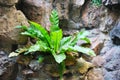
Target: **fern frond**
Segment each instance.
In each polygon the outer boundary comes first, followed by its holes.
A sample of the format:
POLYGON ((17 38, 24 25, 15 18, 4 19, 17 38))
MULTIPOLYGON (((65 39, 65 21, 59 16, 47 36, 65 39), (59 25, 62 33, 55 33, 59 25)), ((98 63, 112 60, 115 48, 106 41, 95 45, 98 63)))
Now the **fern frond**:
POLYGON ((59 21, 58 12, 55 10, 53 10, 50 16, 51 27, 50 28, 50 32, 56 31, 60 29, 59 26, 59 21))

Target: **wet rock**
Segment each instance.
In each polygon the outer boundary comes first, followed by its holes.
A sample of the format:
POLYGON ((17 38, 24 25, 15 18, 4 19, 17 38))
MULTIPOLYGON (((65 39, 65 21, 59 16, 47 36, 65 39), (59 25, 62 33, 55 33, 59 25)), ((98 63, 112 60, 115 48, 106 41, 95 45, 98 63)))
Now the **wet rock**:
MULTIPOLYGON (((94 68, 90 70, 87 74, 85 78, 85 80, 104 80, 103 73, 103 72, 101 68, 94 68)), ((107 80, 109 80, 108 78, 107 80)))
POLYGON ((113 44, 118 45, 120 45, 120 22, 111 30, 110 35, 110 36, 113 42, 113 44))
POLYGON ((7 53, 3 52, 5 51, 0 51, 0 80, 15 80, 17 75, 18 70, 18 66, 16 62, 13 62, 15 61, 9 58, 8 57, 7 53), (13 76, 13 74, 14 74, 14 75, 13 76))

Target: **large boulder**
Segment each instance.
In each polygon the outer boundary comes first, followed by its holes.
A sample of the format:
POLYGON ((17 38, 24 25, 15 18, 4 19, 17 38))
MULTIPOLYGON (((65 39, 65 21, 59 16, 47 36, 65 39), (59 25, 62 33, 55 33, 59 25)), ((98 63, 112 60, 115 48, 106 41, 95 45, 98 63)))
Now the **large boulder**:
POLYGON ((34 21, 40 24, 46 28, 49 29, 50 24, 49 17, 51 13, 52 5, 52 0, 21 0, 18 5, 18 8, 20 8, 29 20, 34 21))

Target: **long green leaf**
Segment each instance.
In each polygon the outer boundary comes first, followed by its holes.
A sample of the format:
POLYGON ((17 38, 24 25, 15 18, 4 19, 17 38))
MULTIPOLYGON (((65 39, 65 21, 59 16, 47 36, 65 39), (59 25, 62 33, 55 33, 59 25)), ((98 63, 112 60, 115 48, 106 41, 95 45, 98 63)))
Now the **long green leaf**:
POLYGON ((39 24, 31 21, 29 21, 31 25, 32 25, 41 32, 41 33, 44 37, 44 39, 49 45, 51 48, 51 40, 49 35, 47 31, 48 30, 44 30, 46 29, 39 24))
POLYGON ((62 30, 60 28, 60 30, 52 32, 51 33, 50 35, 52 44, 54 46, 54 50, 57 52, 60 45, 60 42, 62 38, 63 34, 62 35, 62 30))
POLYGON ((19 25, 17 26, 15 27, 17 28, 21 28, 19 29, 27 30, 27 27, 23 25, 24 26, 19 25))
POLYGON ((61 42, 60 40, 60 45, 61 47, 69 43, 71 39, 71 36, 67 37, 62 38, 61 42))
POLYGON ((74 46, 77 42, 79 40, 83 40, 87 42, 88 43, 90 43, 89 39, 85 36, 88 36, 89 32, 84 30, 83 28, 81 31, 74 36, 73 37, 73 41, 71 42, 71 46, 74 46))
POLYGON ((69 45, 69 50, 80 52, 81 52, 88 55, 92 56, 96 56, 96 55, 93 50, 92 50, 89 48, 82 47, 75 45, 74 47, 70 46, 69 45))
POLYGON ((62 62, 66 59, 66 55, 63 53, 59 53, 61 54, 53 54, 54 57, 56 62, 60 64, 62 62))
POLYGON ((29 48, 27 52, 23 53, 25 54, 32 53, 30 52, 43 51, 49 51, 49 47, 48 46, 45 42, 41 41, 37 41, 36 44, 35 44, 29 48))

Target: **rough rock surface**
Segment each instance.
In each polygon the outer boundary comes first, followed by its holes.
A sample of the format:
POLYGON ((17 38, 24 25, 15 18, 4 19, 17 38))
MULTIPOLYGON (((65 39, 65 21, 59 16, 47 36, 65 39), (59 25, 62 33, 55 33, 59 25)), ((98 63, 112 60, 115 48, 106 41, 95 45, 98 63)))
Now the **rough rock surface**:
POLYGON ((3 6, 12 6, 19 1, 17 0, 0 0, 0 4, 3 6))
MULTIPOLYGON (((60 27, 63 28, 66 33, 66 35, 72 33, 76 32, 75 31, 80 29, 84 27, 85 28, 100 28, 101 31, 105 32, 109 32, 114 26, 119 17, 119 11, 114 12, 110 9, 108 9, 104 6, 96 6, 92 5, 90 0, 84 1, 86 0, 71 0, 73 1, 67 0, 20 0, 18 5, 19 9, 21 9, 27 17, 27 18, 31 20, 39 23, 46 27, 48 30, 50 26, 49 17, 52 9, 57 9, 57 10, 59 14, 60 23, 60 27)), ((103 2, 105 2, 104 0, 103 2)), ((112 5, 111 7, 113 7, 112 5)))
POLYGON ((5 51, 0 51, 0 80, 15 80, 17 75, 18 67, 17 63, 16 63, 11 59, 9 59, 7 53, 3 52, 5 51), (13 76, 13 74, 14 74, 14 75, 13 76))
POLYGON ((120 78, 120 74, 119 76, 120 72, 119 74, 120 70, 120 65, 119 61, 120 61, 119 59, 120 55, 120 46, 117 46, 111 43, 113 42, 109 41, 108 40, 107 45, 105 45, 101 52, 102 57, 106 60, 106 64, 105 62, 103 66, 104 70, 103 69, 104 73, 104 79, 107 80, 119 80, 120 78))
POLYGON ((17 11, 15 7, 15 3, 19 2, 16 0, 0 0, 0 49, 4 49, 3 48, 7 51, 9 52, 13 49, 10 48, 12 48, 12 44, 24 44, 26 42, 26 38, 20 35, 20 32, 21 30, 16 29, 15 26, 20 25, 28 25, 28 24, 27 20, 21 11, 17 11), (5 46, 8 45, 7 47, 5 46))
POLYGON ((110 35, 110 36, 113 42, 113 44, 120 45, 120 22, 111 30, 110 35))
POLYGON ((85 80, 104 80, 103 73, 102 69, 100 68, 95 68, 97 69, 93 68, 95 69, 91 69, 87 74, 85 78, 85 80))
POLYGON ((18 5, 18 8, 20 8, 29 20, 35 21, 35 22, 39 23, 46 28, 49 29, 50 24, 49 20, 50 12, 51 14, 52 4, 52 0, 21 0, 18 5))
POLYGON ((107 6, 110 5, 119 5, 120 4, 120 0, 102 0, 103 4, 107 6))

